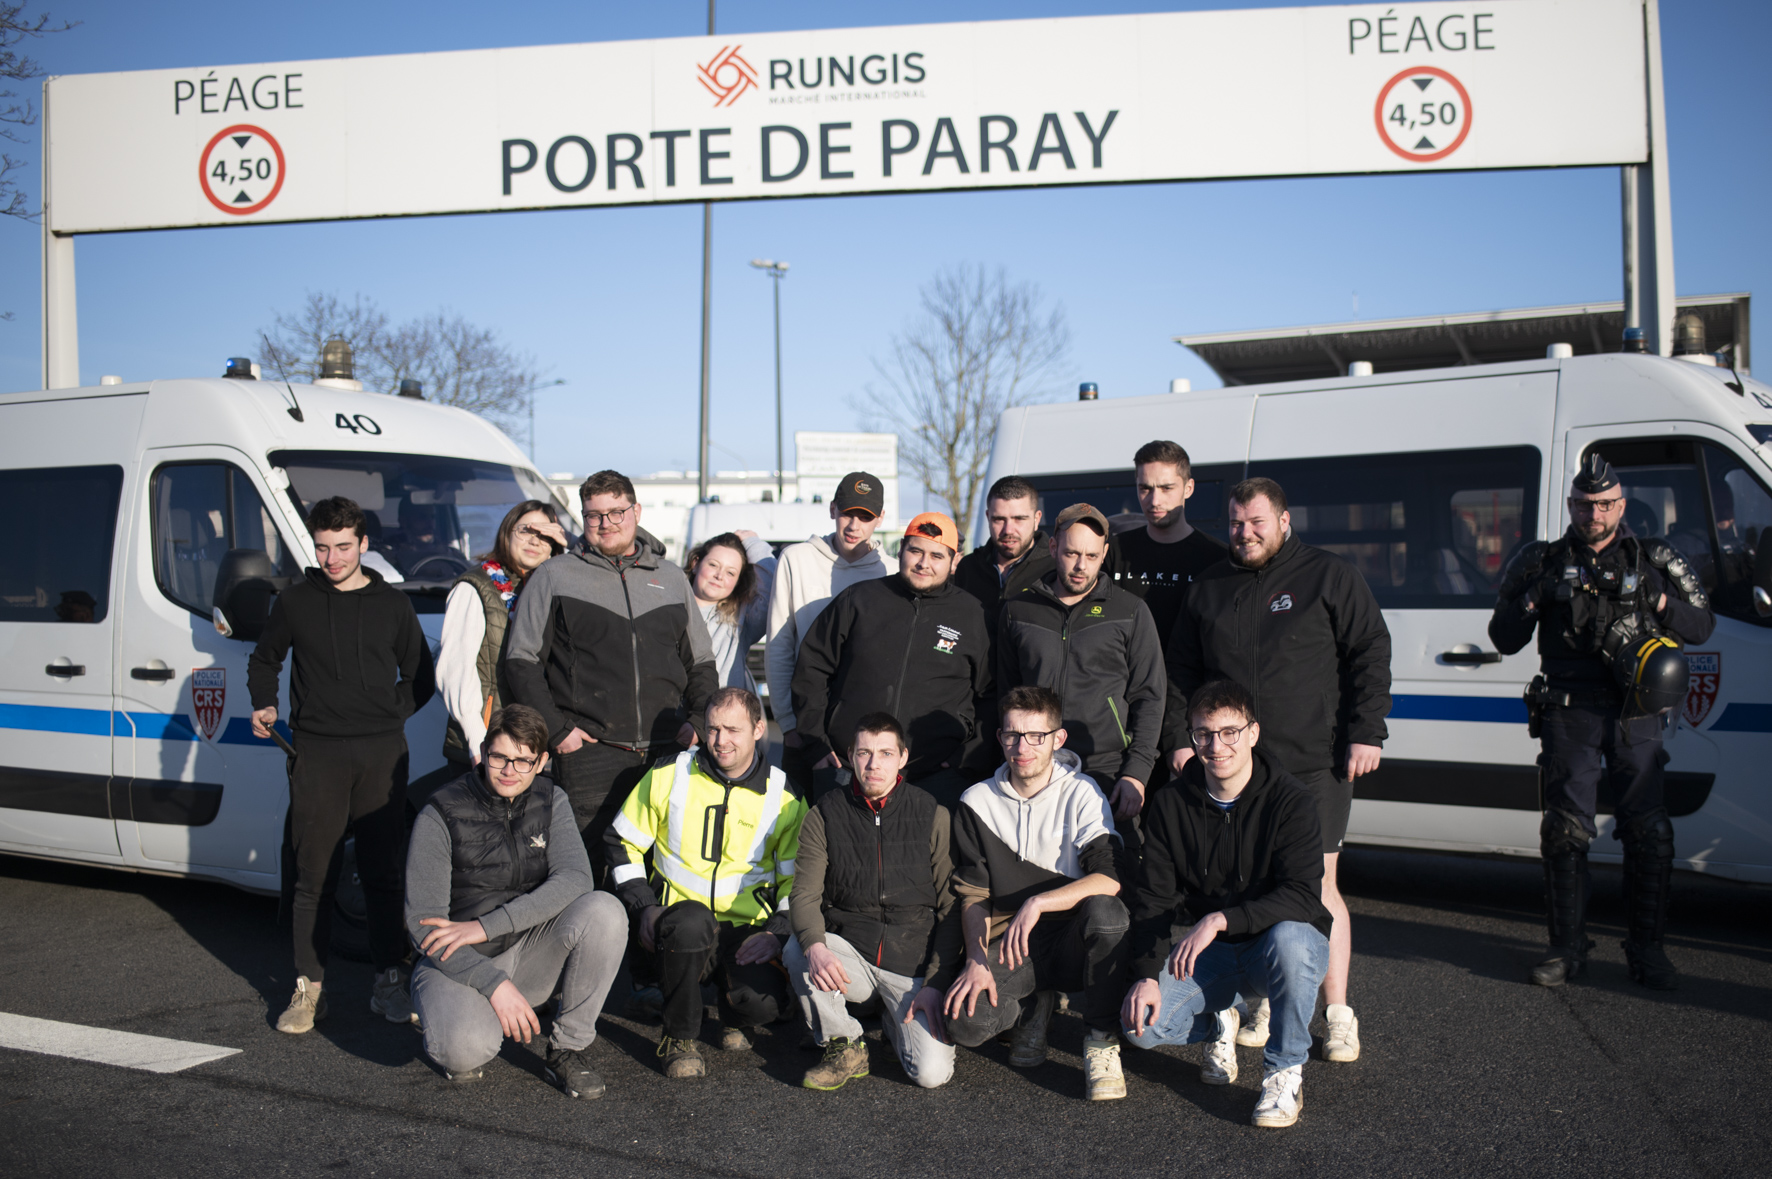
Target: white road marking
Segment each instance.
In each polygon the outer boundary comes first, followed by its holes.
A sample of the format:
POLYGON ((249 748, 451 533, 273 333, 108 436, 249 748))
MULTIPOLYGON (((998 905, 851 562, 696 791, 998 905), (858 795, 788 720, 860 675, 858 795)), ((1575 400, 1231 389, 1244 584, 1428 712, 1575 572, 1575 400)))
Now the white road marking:
POLYGON ((238 1053, 242 1050, 10 1014, 0 1012, 0 1047, 71 1058, 159 1073, 172 1073, 238 1053))

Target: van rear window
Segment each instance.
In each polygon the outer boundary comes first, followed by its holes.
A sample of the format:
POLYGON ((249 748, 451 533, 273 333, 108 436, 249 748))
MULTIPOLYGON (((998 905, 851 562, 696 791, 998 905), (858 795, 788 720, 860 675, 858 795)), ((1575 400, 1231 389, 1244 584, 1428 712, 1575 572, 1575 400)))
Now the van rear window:
POLYGON ((0 622, 96 623, 104 620, 108 612, 109 583, 123 474, 120 465, 0 471, 0 622))

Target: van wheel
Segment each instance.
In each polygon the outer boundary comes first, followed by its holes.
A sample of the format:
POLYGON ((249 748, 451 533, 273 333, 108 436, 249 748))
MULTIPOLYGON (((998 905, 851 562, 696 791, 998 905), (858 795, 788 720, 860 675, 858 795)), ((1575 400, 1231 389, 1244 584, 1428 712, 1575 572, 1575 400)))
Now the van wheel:
POLYGON ((364 962, 372 961, 366 907, 366 899, 357 865, 354 837, 346 840, 334 908, 331 942, 332 952, 347 959, 364 962))

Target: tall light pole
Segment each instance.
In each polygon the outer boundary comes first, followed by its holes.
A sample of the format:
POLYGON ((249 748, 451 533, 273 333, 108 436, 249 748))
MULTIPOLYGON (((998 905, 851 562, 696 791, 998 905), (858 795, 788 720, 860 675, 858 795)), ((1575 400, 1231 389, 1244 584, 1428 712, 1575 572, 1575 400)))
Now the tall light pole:
POLYGON ((789 268, 789 262, 754 258, 749 264, 766 272, 773 281, 775 378, 777 503, 783 502, 784 490, 782 380, 781 356, 780 280, 784 279, 789 268))
MULTIPOLYGON (((698 460, 698 502, 707 502, 709 485, 711 324, 711 249, 712 203, 703 201, 703 249, 700 402, 698 460)), ((715 0, 708 0, 707 36, 715 36, 715 0)))
POLYGON ((529 416, 528 440, 529 444, 529 456, 533 464, 536 460, 535 443, 535 395, 540 389, 564 385, 568 383, 563 379, 557 379, 531 387, 523 392, 527 395, 529 416))

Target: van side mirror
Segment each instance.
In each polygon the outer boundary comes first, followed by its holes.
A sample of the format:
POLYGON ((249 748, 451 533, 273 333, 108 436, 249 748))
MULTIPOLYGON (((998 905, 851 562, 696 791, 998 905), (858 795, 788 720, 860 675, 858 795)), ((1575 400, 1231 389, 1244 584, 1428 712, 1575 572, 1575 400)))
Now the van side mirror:
POLYGON ((278 576, 277 569, 267 552, 261 549, 230 549, 223 557, 218 570, 213 597, 217 630, 225 636, 247 642, 256 642, 268 623, 272 597, 288 584, 289 579, 278 576))

